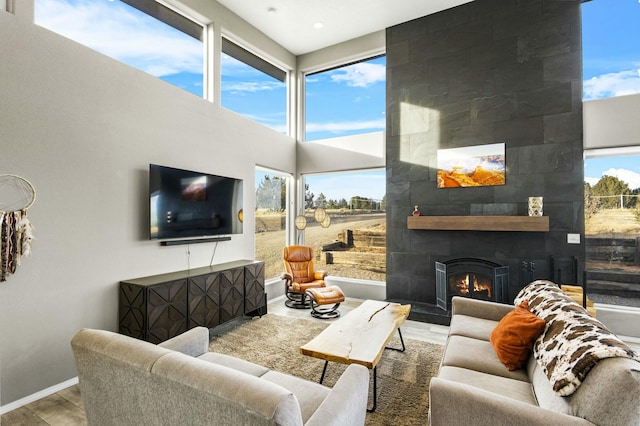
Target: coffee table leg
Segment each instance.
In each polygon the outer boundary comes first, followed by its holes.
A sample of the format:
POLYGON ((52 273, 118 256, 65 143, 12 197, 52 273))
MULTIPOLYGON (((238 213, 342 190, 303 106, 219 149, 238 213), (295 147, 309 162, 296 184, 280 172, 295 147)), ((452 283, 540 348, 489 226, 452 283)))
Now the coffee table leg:
POLYGON ((397 329, 402 346, 402 349, 390 347, 385 347, 385 349, 396 350, 394 351, 404 352, 406 348, 405 345, 401 331, 401 329, 399 328, 397 329))
POLYGON ((328 361, 325 361, 325 362, 322 373, 319 383, 322 384, 325 376, 326 370, 328 365, 328 361))
POLYGON ((367 408, 367 412, 373 412, 376 410, 377 402, 377 365, 373 370, 373 397, 372 406, 371 408, 367 408))

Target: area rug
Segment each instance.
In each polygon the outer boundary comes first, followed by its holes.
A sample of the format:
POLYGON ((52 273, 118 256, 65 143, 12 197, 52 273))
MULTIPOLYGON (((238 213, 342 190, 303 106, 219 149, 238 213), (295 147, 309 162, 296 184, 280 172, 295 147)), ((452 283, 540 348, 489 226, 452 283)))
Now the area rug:
MULTIPOLYGON (((299 348, 322 331, 329 324, 271 314, 259 318, 246 320, 216 328, 217 334, 212 337, 209 350, 235 356, 264 366, 274 370, 317 382, 321 375, 324 361, 299 354, 299 348)), ((437 373, 443 346, 405 338, 406 352, 385 351, 378 365, 377 377, 378 383, 377 407, 375 413, 367 413, 366 425, 428 425, 428 387, 431 377, 437 373)), ((346 368, 344 364, 330 363, 325 377, 324 384, 331 387, 346 368)), ((401 347, 400 341, 396 335, 389 345, 395 347, 401 347)), ((371 382, 369 404, 371 404, 371 382)))

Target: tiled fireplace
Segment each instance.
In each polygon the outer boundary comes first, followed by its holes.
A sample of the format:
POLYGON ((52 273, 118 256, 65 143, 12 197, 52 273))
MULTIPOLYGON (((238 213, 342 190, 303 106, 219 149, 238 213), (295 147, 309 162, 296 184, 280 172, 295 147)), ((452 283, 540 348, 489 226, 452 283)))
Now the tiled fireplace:
MULTIPOLYGON (((584 182, 580 2, 557 1, 477 0, 389 28, 386 33, 387 74, 386 129, 387 264, 386 300, 412 304, 412 319, 444 324, 450 321, 449 312, 443 309, 448 298, 436 294, 436 263, 461 258, 485 259, 509 268, 508 283, 502 282, 500 290, 492 289, 490 298, 497 298, 501 290, 503 302, 511 303, 520 289, 532 279, 553 278, 556 266, 550 267, 550 259, 576 259, 582 265, 585 259, 584 244, 568 244, 567 233, 584 234, 584 182), (438 151, 444 149, 467 147, 504 142, 506 173, 504 186, 438 188, 438 151), (416 204, 422 216, 466 218, 484 216, 528 217, 527 201, 530 196, 544 196, 544 215, 549 218, 549 229, 544 231, 449 228, 413 229, 407 225, 416 204)), ((488 297, 488 291, 473 287, 473 297, 488 297)))

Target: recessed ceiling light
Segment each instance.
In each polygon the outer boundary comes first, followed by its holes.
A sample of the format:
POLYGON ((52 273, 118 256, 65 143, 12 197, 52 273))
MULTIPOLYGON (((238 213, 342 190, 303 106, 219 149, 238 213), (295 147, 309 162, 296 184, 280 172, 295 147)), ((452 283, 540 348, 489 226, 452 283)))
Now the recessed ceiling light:
POLYGON ((321 22, 317 22, 313 25, 315 29, 319 29, 323 28, 324 24, 321 22))

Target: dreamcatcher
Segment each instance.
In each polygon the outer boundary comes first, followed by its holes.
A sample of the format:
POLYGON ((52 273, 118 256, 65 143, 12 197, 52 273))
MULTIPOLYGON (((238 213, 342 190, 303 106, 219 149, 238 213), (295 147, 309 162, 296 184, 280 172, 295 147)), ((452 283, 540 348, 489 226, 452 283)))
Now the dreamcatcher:
POLYGON ((30 255, 31 251, 34 229, 27 216, 27 210, 35 202, 36 194, 35 188, 29 181, 19 176, 8 174, 0 174, 0 281, 6 281, 8 275, 15 273, 16 268, 20 265, 22 256, 30 255))

